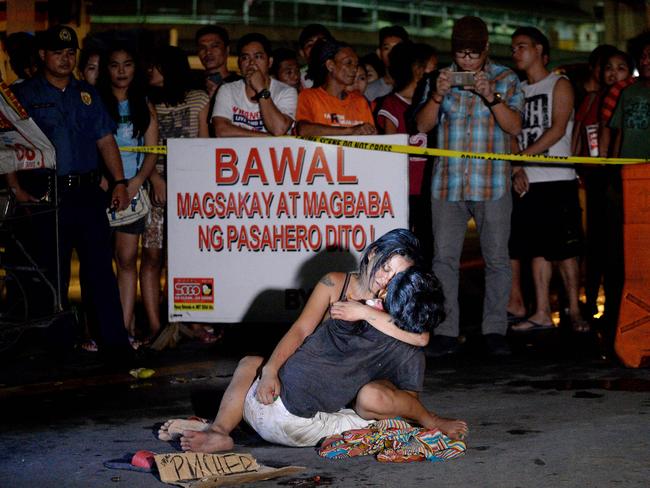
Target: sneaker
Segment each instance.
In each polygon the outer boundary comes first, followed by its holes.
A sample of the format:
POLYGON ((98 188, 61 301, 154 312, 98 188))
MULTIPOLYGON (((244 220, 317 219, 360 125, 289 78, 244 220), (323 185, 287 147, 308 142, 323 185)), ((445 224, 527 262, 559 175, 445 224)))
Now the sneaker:
POLYGON ((484 340, 488 355, 502 357, 511 355, 511 350, 506 340, 504 335, 493 333, 489 334, 484 334, 484 340))
POLYGON ((436 335, 432 338, 430 346, 425 349, 425 353, 428 357, 437 358, 456 354, 459 349, 459 345, 458 338, 456 337, 440 335, 436 335))

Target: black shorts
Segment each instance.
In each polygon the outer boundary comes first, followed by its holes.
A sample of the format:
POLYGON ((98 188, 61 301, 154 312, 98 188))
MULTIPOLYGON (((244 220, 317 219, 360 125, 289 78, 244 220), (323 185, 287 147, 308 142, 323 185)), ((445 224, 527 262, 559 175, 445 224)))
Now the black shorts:
POLYGON ((509 244, 510 258, 515 259, 542 257, 550 261, 562 260, 580 255, 582 251, 583 240, 582 236, 581 211, 578 195, 578 180, 535 183, 531 183, 529 190, 523 197, 513 193, 513 206, 511 232, 509 244))
POLYGON ((147 216, 145 216, 131 223, 119 226, 112 227, 113 232, 121 232, 121 233, 138 235, 143 233, 145 228, 146 220, 147 216))

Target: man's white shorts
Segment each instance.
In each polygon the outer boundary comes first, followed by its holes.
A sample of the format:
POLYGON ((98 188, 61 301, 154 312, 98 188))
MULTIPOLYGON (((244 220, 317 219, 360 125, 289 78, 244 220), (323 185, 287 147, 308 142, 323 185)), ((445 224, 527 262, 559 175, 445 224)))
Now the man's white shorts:
POLYGON ((259 381, 257 378, 247 393, 244 406, 244 419, 262 438, 269 442, 294 447, 304 447, 317 445, 318 441, 324 437, 340 433, 347 430, 365 428, 372 422, 361 418, 352 409, 343 409, 335 413, 327 413, 319 412, 312 418, 304 418, 292 414, 287 410, 279 396, 271 405, 265 405, 258 401, 255 395, 259 381))

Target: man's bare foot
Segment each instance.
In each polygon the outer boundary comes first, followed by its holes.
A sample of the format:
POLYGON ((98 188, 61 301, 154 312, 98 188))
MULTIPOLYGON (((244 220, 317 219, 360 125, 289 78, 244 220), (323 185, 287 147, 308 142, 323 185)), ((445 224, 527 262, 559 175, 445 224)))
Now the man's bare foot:
POLYGON ((158 439, 164 441, 171 441, 180 438, 185 430, 189 430, 202 431, 210 429, 210 425, 205 419, 194 418, 196 419, 171 419, 165 422, 158 431, 158 439))
POLYGON ((466 422, 460 420, 454 419, 438 418, 436 422, 436 428, 440 430, 444 434, 453 439, 457 439, 464 440, 468 433, 468 428, 466 422))
POLYGON ((211 430, 203 431, 185 430, 180 440, 181 447, 183 451, 187 451, 205 453, 214 453, 232 450, 234 443, 232 438, 228 435, 211 430))

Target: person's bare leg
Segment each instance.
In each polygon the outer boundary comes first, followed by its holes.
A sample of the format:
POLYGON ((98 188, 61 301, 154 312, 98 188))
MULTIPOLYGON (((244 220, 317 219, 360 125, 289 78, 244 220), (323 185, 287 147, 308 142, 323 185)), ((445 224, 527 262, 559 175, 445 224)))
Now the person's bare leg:
POLYGON ((569 318, 573 327, 576 332, 586 332, 590 330, 589 323, 583 319, 579 305, 579 268, 577 258, 573 257, 561 261, 559 266, 564 285, 566 291, 569 304, 569 318))
POLYGON ((159 331, 161 326, 160 313, 160 282, 163 259, 163 249, 143 247, 142 252, 142 259, 140 273, 141 292, 143 303, 149 324, 150 332, 150 337, 154 337, 159 331))
POLYGON ((129 234, 117 231, 115 234, 115 259, 117 266, 117 280, 123 312, 123 319, 129 335, 134 336, 135 332, 133 325, 133 319, 137 288, 137 248, 139 235, 135 234, 129 234))
POLYGON ((521 283, 521 261, 517 259, 511 259, 512 283, 509 301, 507 307, 508 312, 518 317, 524 317, 526 313, 526 309, 523 297, 521 283))
POLYGON ((210 453, 231 450, 234 444, 230 433, 241 421, 243 417, 244 404, 247 393, 254 381, 260 366, 263 362, 263 358, 258 356, 247 356, 240 361, 234 373, 231 381, 223 396, 216 418, 208 430, 203 431, 185 430, 180 440, 183 451, 210 453))
POLYGON ((536 312, 525 321, 512 327, 512 330, 519 331, 523 331, 535 326, 535 324, 544 326, 553 324, 551 314, 549 291, 552 272, 552 263, 541 257, 535 257, 532 261, 532 270, 536 301, 536 312))
POLYGON ((457 439, 465 436, 468 430, 466 422, 460 420, 443 418, 427 410, 417 397, 416 393, 397 389, 393 384, 385 380, 378 380, 364 385, 360 390, 356 399, 354 408, 358 415, 367 420, 377 420, 398 417, 403 417, 413 420, 427 429, 438 429, 451 438, 457 439))

